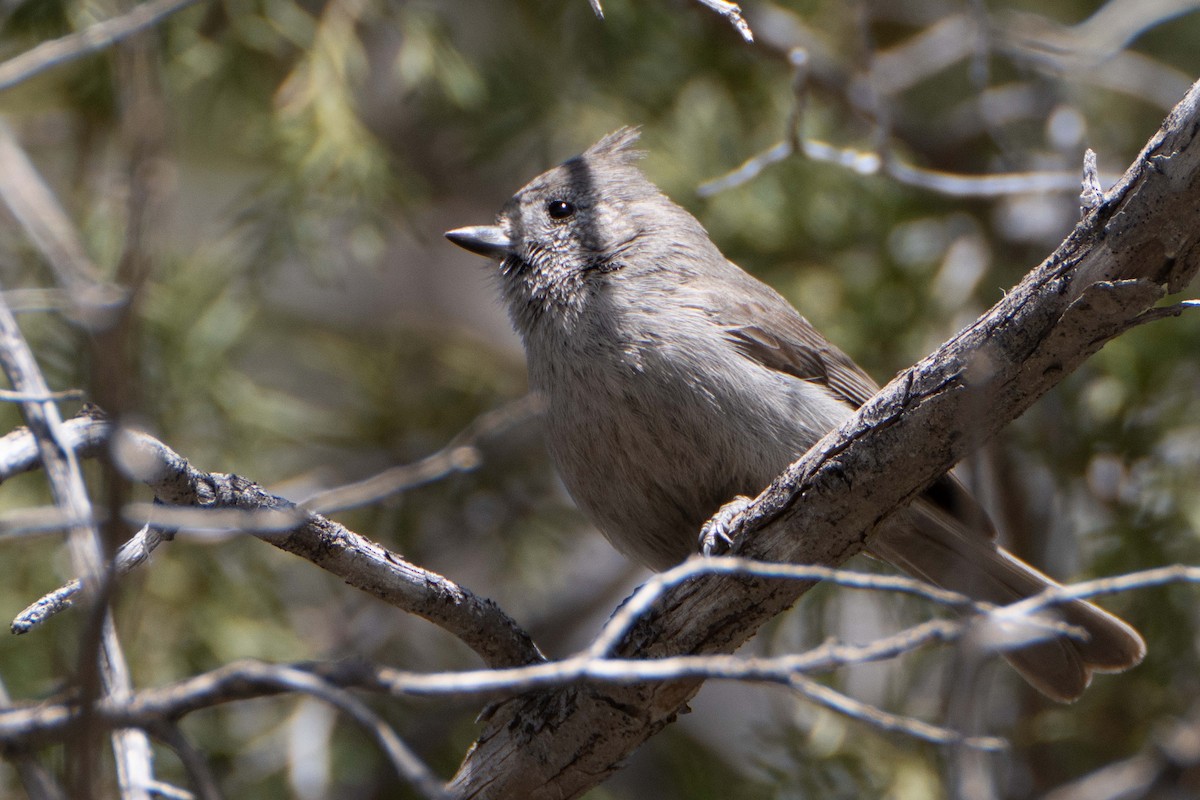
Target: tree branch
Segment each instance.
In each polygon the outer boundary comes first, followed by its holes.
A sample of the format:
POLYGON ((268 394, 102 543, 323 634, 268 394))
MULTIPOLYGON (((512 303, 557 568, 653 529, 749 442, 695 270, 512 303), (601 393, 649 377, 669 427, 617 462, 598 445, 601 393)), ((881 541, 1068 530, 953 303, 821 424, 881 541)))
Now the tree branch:
POLYGON ((152 0, 136 7, 127 13, 95 24, 84 30, 42 43, 31 49, 0 64, 0 92, 57 65, 100 51, 125 38, 155 25, 163 19, 193 4, 198 0, 152 0))
MULTIPOLYGON (((156 527, 203 526, 206 520, 219 523, 219 528, 245 531, 283 550, 298 555, 389 604, 422 617, 452 633, 477 652, 489 667, 522 665, 544 660, 528 635, 492 601, 478 596, 448 579, 410 563, 385 548, 324 517, 308 511, 240 476, 200 471, 172 449, 147 434, 121 429, 118 433, 110 421, 85 416, 67 424, 63 439, 67 446, 79 448, 81 455, 95 455, 111 438, 116 459, 131 476, 150 487, 159 503, 156 527)), ((32 467, 37 461, 25 438, 33 435, 25 430, 8 434, 0 443, 0 478, 32 467)), ((69 585, 49 596, 55 609, 44 609, 37 602, 14 621, 14 632, 25 632, 63 605, 78 589, 69 585)), ((115 569, 127 569, 144 557, 145 540, 134 537, 135 544, 121 549, 115 569)))
MULTIPOLYGON (((20 401, 21 412, 34 438, 55 502, 69 517, 68 542, 74 568, 84 581, 100 587, 106 579, 104 568, 105 555, 98 531, 92 519, 92 506, 75 450, 63 441, 63 422, 58 409, 51 400, 20 401)), ((91 702, 99 698, 122 698, 132 691, 132 682, 104 591, 96 595, 94 612, 80 653, 85 711, 90 713, 91 702)), ((0 365, 15 391, 28 395, 47 398, 51 394, 34 356, 8 307, 0 299, 0 365)), ((148 737, 141 730, 115 730, 111 737, 117 765, 117 775, 122 797, 128 800, 149 800, 147 786, 153 779, 153 756, 148 737)), ((91 781, 86 763, 80 773, 84 782, 91 781)))

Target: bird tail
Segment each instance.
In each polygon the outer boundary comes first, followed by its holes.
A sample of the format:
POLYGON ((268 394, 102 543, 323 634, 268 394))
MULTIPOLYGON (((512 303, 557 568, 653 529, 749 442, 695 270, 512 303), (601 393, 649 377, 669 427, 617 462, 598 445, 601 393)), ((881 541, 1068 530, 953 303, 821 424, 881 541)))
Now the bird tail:
MULTIPOLYGON (((988 538, 923 502, 882 526, 868 543, 870 552, 922 580, 982 602, 1005 606, 1060 584, 1034 568, 1011 555, 988 538)), ((1115 616, 1086 601, 1074 600, 1053 606, 1048 612, 1086 632, 1086 639, 1058 636, 1004 652, 1005 659, 1033 686, 1052 699, 1062 702, 1075 701, 1089 685, 1093 672, 1121 672, 1139 664, 1145 655, 1145 643, 1136 630, 1115 616)))

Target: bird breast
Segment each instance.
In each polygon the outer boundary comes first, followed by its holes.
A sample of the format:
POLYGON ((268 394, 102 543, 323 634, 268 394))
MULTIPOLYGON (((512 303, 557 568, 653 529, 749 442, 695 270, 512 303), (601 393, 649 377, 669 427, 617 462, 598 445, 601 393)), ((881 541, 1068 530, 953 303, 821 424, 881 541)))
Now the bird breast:
POLYGON ((612 329, 579 330, 548 347, 527 341, 532 384, 545 396, 547 443, 566 487, 581 508, 619 550, 653 568, 662 569, 694 552, 699 528, 721 505, 739 495, 754 495, 849 412, 819 387, 746 360, 708 320, 691 320, 692 330, 677 314, 671 335, 626 323, 618 329, 637 332, 636 336, 615 337, 612 329))

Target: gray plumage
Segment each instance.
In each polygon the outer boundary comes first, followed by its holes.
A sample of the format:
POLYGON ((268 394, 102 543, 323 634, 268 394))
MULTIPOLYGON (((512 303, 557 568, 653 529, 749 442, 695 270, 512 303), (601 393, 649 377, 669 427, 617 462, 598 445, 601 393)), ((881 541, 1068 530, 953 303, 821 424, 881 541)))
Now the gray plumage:
MULTIPOLYGON (((728 502, 760 492, 788 465, 877 391, 876 383, 800 316, 780 295, 724 258, 697 219, 663 195, 637 168, 636 130, 625 128, 610 135, 582 154, 532 180, 505 205, 495 225, 453 230, 446 236, 467 249, 499 260, 505 304, 525 346, 532 387, 546 398, 547 443, 563 480, 576 502, 618 550, 654 569, 663 570, 695 552, 701 525, 728 502)), ((897 513, 871 537, 869 551, 920 578, 986 602, 1007 603, 1037 593, 1053 581, 997 547, 986 516, 956 480, 945 476, 911 508, 897 513)), ((1007 653, 1008 659, 1035 687, 1057 700, 1073 700, 1088 686, 1092 671, 1120 671, 1141 661, 1145 644, 1132 628, 1093 605, 1078 601, 1062 606, 1063 617, 1089 632, 1088 642, 1054 639, 1007 653)))

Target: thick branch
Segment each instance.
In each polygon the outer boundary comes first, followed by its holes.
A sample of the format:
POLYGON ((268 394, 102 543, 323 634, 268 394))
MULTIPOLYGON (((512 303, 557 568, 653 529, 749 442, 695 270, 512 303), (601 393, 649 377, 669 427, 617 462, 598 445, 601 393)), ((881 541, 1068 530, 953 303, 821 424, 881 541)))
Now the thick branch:
MULTIPOLYGON (((747 537, 739 552, 754 558, 835 566, 861 550, 874 526, 1017 416, 1109 340, 1138 323, 1165 291, 1179 291, 1195 276, 1200 235, 1200 83, 1173 112, 1114 189, 1082 221, 1062 245, 989 312, 920 363, 899 375, 840 429, 826 437, 773 484, 742 516, 747 537)), ((571 798, 604 780, 643 742, 667 725, 699 688, 699 680, 649 686, 576 686, 521 696, 496 710, 453 783, 458 797, 471 798, 571 798)), ((615 655, 657 658, 685 654, 733 651, 754 634, 760 625, 795 602, 807 587, 710 575, 675 588, 619 646, 615 655)))

